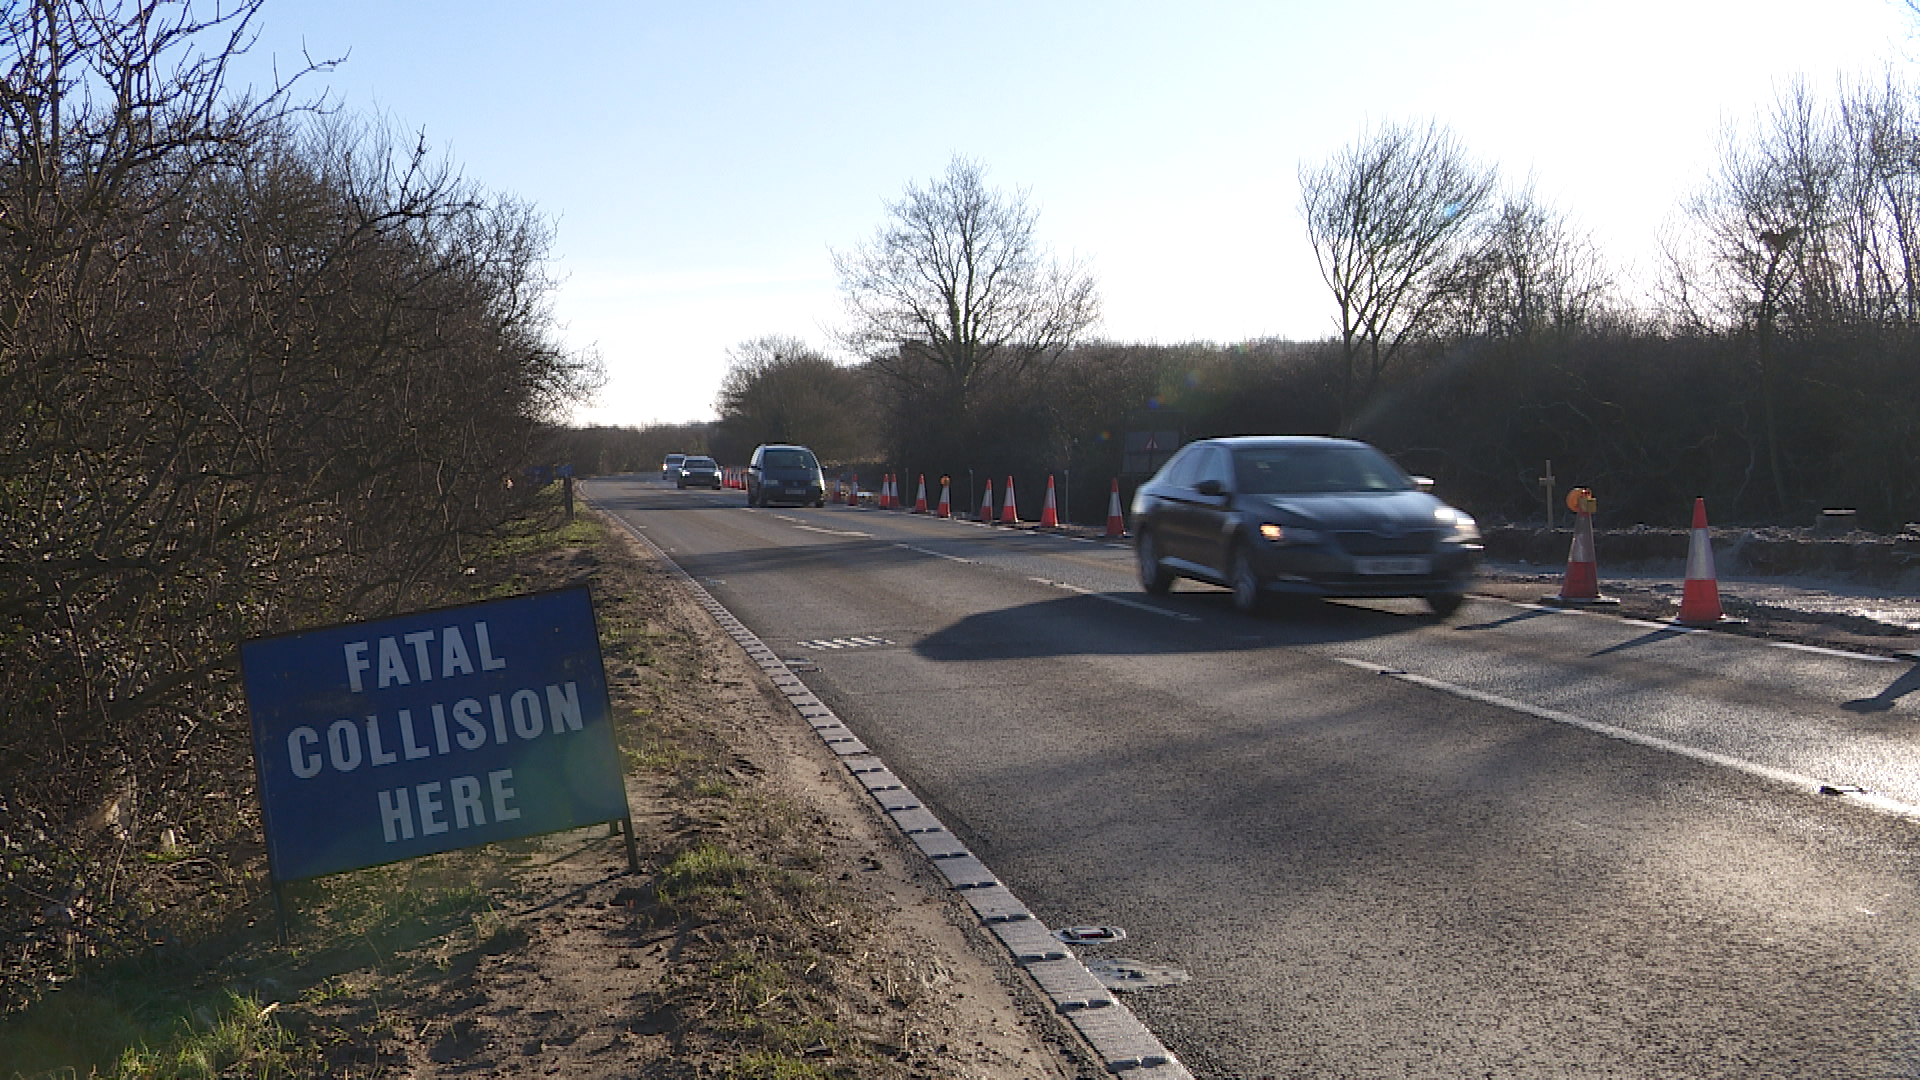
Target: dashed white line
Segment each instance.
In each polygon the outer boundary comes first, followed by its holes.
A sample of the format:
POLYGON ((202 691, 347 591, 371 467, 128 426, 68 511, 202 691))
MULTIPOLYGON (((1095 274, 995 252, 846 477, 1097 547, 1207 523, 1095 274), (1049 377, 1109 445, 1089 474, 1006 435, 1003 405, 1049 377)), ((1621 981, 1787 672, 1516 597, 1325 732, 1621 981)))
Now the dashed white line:
POLYGON ((1030 577, 1029 580, 1040 584, 1141 611, 1186 622, 1201 622, 1199 617, 1158 607, 1147 603, 1105 593, 1072 584, 1039 577, 1030 577))
POLYGON ((899 548, 934 557, 958 563, 969 565, 977 565, 976 561, 969 559, 944 553, 907 544, 902 543, 894 545, 899 548))

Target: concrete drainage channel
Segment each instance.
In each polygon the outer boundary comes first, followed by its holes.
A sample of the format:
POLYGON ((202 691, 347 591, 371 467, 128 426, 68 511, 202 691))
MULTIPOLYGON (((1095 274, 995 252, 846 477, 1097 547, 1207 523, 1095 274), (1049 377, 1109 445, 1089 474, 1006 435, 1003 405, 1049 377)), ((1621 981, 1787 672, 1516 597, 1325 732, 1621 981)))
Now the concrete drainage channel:
POLYGON ((1094 1050, 1107 1070, 1137 1080, 1193 1080, 1192 1075, 1099 978, 953 835, 794 673, 791 663, 782 659, 637 528, 614 516, 632 537, 653 553, 692 596, 759 666, 899 830, 932 864, 1066 1019, 1094 1050))

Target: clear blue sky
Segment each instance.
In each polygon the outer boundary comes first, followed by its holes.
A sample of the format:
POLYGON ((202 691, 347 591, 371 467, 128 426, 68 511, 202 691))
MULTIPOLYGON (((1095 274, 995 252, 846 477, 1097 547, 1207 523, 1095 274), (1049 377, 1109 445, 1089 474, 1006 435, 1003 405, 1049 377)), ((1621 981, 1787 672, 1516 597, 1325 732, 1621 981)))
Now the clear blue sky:
POLYGON ((907 183, 932 179, 956 153, 982 161, 995 185, 1029 190, 1046 244, 1091 262, 1105 302, 1100 336, 1120 341, 1238 341, 1270 335, 1309 339, 1330 333, 1332 313, 1297 213, 1299 163, 1322 161, 1373 121, 1435 117, 1454 128, 1473 152, 1573 216, 1624 274, 1650 268, 1658 234, 1711 172, 1720 131, 1762 110, 1785 81, 1801 75, 1826 92, 1841 75, 1912 69, 1911 17, 1897 0, 1621 0, 1601 6, 1527 0, 1219 3, 1065 2, 875 3, 495 3, 482 0, 270 0, 243 80, 296 62, 301 50, 348 61, 313 84, 352 110, 380 113, 446 151, 478 183, 528 199, 556 224, 557 309, 569 344, 600 350, 611 381, 581 422, 636 424, 709 419, 729 346, 768 333, 790 334, 822 345, 842 312, 829 254, 870 236, 907 183))

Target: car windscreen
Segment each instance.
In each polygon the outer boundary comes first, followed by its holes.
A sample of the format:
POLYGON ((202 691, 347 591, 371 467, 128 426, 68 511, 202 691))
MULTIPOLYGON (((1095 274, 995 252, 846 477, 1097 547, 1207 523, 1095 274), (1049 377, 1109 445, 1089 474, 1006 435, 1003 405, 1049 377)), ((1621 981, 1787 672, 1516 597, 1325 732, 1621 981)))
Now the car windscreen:
POLYGON ((1239 493, 1256 495, 1407 491, 1415 487, 1409 477, 1382 453, 1367 446, 1316 446, 1264 447, 1241 448, 1234 451, 1236 485, 1239 493))
POLYGON ((716 463, 711 458, 701 457, 691 457, 684 460, 683 467, 690 468, 714 468, 716 463))
POLYGON ((812 454, 806 450, 792 449, 770 449, 764 453, 762 461, 763 468, 788 470, 793 469, 801 469, 812 470, 818 468, 817 463, 812 454))

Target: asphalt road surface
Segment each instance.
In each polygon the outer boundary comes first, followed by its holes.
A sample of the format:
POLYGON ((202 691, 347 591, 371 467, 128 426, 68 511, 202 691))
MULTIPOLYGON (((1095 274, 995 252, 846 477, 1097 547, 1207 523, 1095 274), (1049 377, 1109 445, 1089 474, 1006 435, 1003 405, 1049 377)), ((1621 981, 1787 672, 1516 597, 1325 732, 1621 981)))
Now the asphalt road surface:
POLYGON ((1185 984, 1129 994, 1131 1009, 1200 1077, 1920 1077, 1920 702, 1914 665, 1478 599, 1444 622, 1406 601, 1304 604, 1248 618, 1232 611, 1226 591, 1184 582, 1164 598, 1139 591, 1128 547, 867 509, 746 509, 741 493, 683 492, 641 476, 589 482, 588 497, 637 526, 781 655, 819 666, 801 677, 1048 925, 1107 924, 1129 932, 1113 953, 1190 973, 1185 984))

